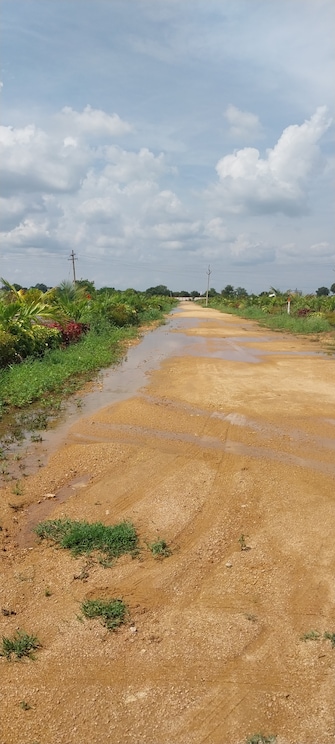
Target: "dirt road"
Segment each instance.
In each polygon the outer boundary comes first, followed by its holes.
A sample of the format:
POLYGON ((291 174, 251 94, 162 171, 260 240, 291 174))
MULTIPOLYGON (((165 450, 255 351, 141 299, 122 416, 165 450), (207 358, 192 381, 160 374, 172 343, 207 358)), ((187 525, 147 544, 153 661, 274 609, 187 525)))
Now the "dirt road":
POLYGON ((165 328, 166 359, 141 382, 142 387, 132 396, 79 420, 46 465, 25 480, 23 496, 12 496, 10 487, 1 490, 0 535, 2 580, 0 589, 1 635, 11 636, 18 627, 37 635, 42 645, 33 661, 0 659, 0 744, 243 744, 256 733, 276 736, 277 744, 335 744, 334 692, 335 649, 323 633, 335 633, 335 561, 334 538, 335 496, 335 361, 318 353, 312 342, 272 333, 240 319, 183 303, 177 311, 173 328, 165 328), (34 537, 31 528, 39 519, 66 517, 111 523, 124 519, 134 522, 143 546, 139 558, 122 557, 110 568, 72 555, 34 537), (87 598, 122 597, 130 608, 130 621, 114 633, 106 630, 98 620, 82 620, 80 603, 87 598), (171 557, 157 561, 145 545, 159 538, 166 540, 173 550, 171 557), (15 498, 25 508, 15 512, 7 505, 15 498), (319 631, 318 641, 301 639, 312 631, 319 631))

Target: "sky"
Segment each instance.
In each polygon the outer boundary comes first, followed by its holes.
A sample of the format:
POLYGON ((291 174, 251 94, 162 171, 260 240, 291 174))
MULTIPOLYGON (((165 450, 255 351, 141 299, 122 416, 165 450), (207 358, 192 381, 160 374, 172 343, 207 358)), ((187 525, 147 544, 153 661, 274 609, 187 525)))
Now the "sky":
POLYGON ((334 37, 335 3, 331 0, 1 0, 2 47, 0 147, 1 220, 0 277, 27 287, 41 282, 51 286, 74 277, 70 252, 74 251, 76 278, 94 281, 96 287, 134 288, 140 291, 162 283, 174 291, 206 291, 207 281, 219 292, 228 284, 258 293, 273 287, 283 290, 299 288, 305 294, 335 283, 334 206, 334 37))

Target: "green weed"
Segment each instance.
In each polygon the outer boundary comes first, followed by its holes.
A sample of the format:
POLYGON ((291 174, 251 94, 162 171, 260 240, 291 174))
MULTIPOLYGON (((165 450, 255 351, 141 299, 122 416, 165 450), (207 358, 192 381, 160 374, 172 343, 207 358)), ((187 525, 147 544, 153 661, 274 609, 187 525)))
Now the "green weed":
POLYGON ((246 744, 275 744, 277 737, 273 735, 265 736, 260 733, 252 735, 250 738, 247 739, 246 744))
POLYGON ((22 495, 23 491, 23 489, 19 482, 18 481, 12 489, 12 493, 19 496, 22 495))
POLYGON ((18 629, 12 638, 2 636, 2 650, 0 655, 10 659, 12 654, 18 658, 27 657, 34 658, 32 652, 42 646, 36 636, 30 635, 18 629))
POLYGON ((165 540, 159 539, 151 543, 148 543, 148 547, 152 553, 155 558, 165 558, 170 556, 172 552, 165 540))
POLYGON ((138 539, 134 526, 130 523, 125 522, 112 526, 107 526, 99 522, 92 523, 76 521, 68 519, 60 519, 43 522, 36 526, 35 531, 38 536, 43 539, 50 539, 57 543, 63 548, 71 550, 72 554, 76 556, 85 553, 90 553, 95 550, 100 551, 105 554, 110 558, 117 557, 125 553, 131 552, 137 547, 138 539))
POLYGON ((31 441, 35 443, 44 441, 43 440, 43 437, 39 434, 31 434, 31 441))
POLYGON ((331 633, 327 631, 327 632, 324 633, 324 639, 327 639, 331 641, 331 644, 332 648, 335 648, 335 633, 331 633))
POLYGON ((247 544, 246 541, 246 537, 249 537, 242 534, 238 540, 238 543, 239 541, 241 551, 246 551, 250 550, 250 548, 247 544))
POLYGON ((114 630, 122 624, 124 623, 128 613, 127 607, 121 599, 115 599, 107 601, 97 599, 95 600, 87 600, 81 604, 81 609, 85 618, 95 618, 100 617, 104 625, 110 630, 114 630))
POLYGON ((20 705, 21 709, 26 711, 31 709, 31 706, 27 701, 23 700, 20 703, 20 705))
POLYGON ((319 631, 313 630, 312 630, 302 635, 301 640, 308 641, 306 640, 310 640, 315 641, 320 640, 321 635, 319 631))

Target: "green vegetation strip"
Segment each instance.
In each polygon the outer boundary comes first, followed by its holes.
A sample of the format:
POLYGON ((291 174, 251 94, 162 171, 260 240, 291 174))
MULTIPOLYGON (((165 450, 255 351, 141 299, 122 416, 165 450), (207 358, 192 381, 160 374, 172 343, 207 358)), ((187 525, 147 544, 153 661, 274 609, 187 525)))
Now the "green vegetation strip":
POLYGON ((128 613, 128 609, 121 599, 115 599, 106 601, 99 599, 94 600, 88 600, 82 603, 81 607, 83 614, 86 618, 95 618, 99 617, 102 619, 102 623, 110 630, 114 630, 122 624, 124 623, 128 613))
POLYGON ((37 525, 35 531, 40 538, 53 540, 63 548, 71 550, 72 554, 76 556, 82 554, 98 550, 112 558, 115 558, 123 554, 136 550, 138 542, 137 532, 131 523, 125 522, 120 523, 113 526, 107 526, 99 522, 91 523, 66 519, 60 519, 58 520, 48 520, 37 525))
POLYGON ((248 319, 257 321, 261 325, 274 330, 280 330, 298 334, 310 334, 334 331, 334 327, 329 323, 327 319, 316 313, 302 317, 295 317, 285 312, 281 312, 273 315, 263 311, 259 308, 253 307, 235 308, 219 303, 214 300, 210 302, 210 307, 217 309, 221 312, 236 315, 248 319))
POLYGON ((138 330, 132 327, 112 328, 103 334, 91 332, 76 344, 64 349, 56 349, 48 351, 42 359, 29 359, 20 364, 5 369, 0 371, 0 406, 5 409, 16 407, 21 408, 41 399, 48 393, 60 393, 64 397, 80 387, 87 379, 91 379, 100 368, 106 367, 118 361, 123 354, 123 342, 138 335, 138 330))

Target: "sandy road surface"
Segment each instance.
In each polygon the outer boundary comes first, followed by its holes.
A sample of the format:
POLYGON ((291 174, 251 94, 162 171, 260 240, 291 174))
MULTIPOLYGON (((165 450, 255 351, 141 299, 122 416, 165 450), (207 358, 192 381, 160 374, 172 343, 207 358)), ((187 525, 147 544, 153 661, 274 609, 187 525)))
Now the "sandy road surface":
POLYGON ((0 743, 10 744, 243 744, 252 734, 277 735, 277 744, 333 744, 335 740, 335 650, 329 640, 301 640, 308 631, 335 632, 335 564, 334 533, 335 501, 335 360, 317 354, 312 342, 264 331, 249 322, 183 303, 178 311, 176 327, 167 334, 175 351, 151 374, 137 394, 78 421, 47 465, 24 481, 23 510, 12 513, 10 488, 1 490, 0 523, 1 571, 0 606, 17 614, 0 616, 0 633, 9 637, 17 627, 38 635, 42 645, 34 661, 0 661, 0 743), (121 558, 111 569, 94 562, 81 574, 86 562, 32 537, 31 525, 42 517, 66 516, 112 523, 124 518, 135 523, 143 548, 139 559, 121 558), (80 621, 80 604, 85 598, 122 597, 130 608, 131 622, 113 634, 95 620, 80 621), (162 561, 155 560, 145 545, 160 536, 173 546, 173 555, 162 561), (249 550, 241 550, 241 534, 249 550), (55 499, 43 500, 48 493, 56 494, 55 499))

